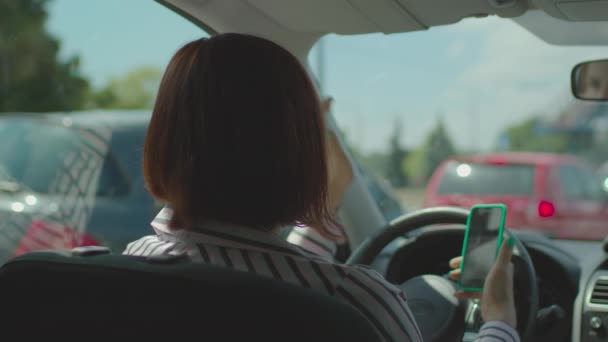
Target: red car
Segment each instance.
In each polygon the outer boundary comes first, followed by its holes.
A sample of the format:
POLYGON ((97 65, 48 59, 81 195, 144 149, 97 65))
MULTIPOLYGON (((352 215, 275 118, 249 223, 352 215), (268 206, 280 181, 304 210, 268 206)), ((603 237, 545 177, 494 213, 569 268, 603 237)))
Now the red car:
POLYGON ((603 183, 595 176, 590 167, 574 156, 559 154, 535 153, 498 153, 458 157, 444 161, 435 171, 427 187, 424 206, 457 206, 466 208, 479 203, 504 203, 508 208, 506 225, 511 228, 541 231, 556 238, 591 240, 600 240, 608 235, 608 201, 603 183))

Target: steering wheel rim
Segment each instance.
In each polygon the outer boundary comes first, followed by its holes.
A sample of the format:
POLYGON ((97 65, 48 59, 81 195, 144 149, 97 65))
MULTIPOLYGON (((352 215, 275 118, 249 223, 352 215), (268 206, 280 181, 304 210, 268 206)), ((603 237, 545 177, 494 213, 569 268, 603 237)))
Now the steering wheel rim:
MULTIPOLYGON (((469 210, 452 207, 433 207, 414 211, 389 222, 385 228, 378 231, 367 239, 356 249, 353 252, 345 264, 350 265, 370 265, 374 260, 387 245, 397 238, 401 237, 410 232, 422 227, 439 224, 459 224, 466 225, 467 219, 469 214, 469 210)), ((515 238, 515 247, 524 263, 527 281, 529 298, 529 305, 527 318, 524 327, 518 327, 523 341, 529 341, 533 333, 538 305, 538 292, 536 275, 531 258, 526 249, 519 239, 515 238)))

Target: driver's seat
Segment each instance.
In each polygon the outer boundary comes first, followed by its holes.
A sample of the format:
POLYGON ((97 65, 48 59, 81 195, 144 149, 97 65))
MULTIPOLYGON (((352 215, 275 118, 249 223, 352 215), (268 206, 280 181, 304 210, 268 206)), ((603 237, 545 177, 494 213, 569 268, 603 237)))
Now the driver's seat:
POLYGON ((22 340, 37 338, 53 340, 100 338, 111 341, 122 341, 129 337, 141 341, 147 338, 171 338, 172 342, 184 337, 191 341, 380 341, 372 325, 356 310, 322 293, 253 274, 190 262, 186 257, 146 258, 116 255, 88 250, 37 252, 16 258, 0 268, 0 323, 3 337, 14 336, 22 340))

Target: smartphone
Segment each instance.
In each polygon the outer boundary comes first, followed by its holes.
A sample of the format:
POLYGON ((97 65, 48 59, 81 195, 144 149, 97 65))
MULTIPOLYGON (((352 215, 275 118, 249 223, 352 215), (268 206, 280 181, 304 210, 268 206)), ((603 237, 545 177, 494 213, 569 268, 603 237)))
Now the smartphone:
POLYGON ((462 261, 460 267, 461 273, 457 284, 458 288, 465 291, 476 292, 482 291, 485 280, 489 272, 495 263, 498 251, 503 239, 505 218, 506 216, 506 206, 502 204, 489 204, 487 205, 476 205, 471 208, 468 218, 466 231, 462 251, 462 261))

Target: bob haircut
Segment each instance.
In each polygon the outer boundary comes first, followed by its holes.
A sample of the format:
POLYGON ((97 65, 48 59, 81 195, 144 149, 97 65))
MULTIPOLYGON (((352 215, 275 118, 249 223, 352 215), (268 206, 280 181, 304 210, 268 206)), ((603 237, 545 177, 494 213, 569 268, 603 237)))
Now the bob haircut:
POLYGON ((194 228, 199 221, 214 220, 243 225, 268 231, 281 227, 298 224, 314 227, 327 238, 338 238, 328 226, 335 222, 328 204, 328 176, 325 123, 318 95, 306 71, 294 56, 278 45, 267 40, 243 34, 222 34, 191 42, 180 48, 172 58, 162 79, 145 141, 143 167, 147 188, 155 197, 168 203, 174 213, 169 226, 173 229, 194 228))

